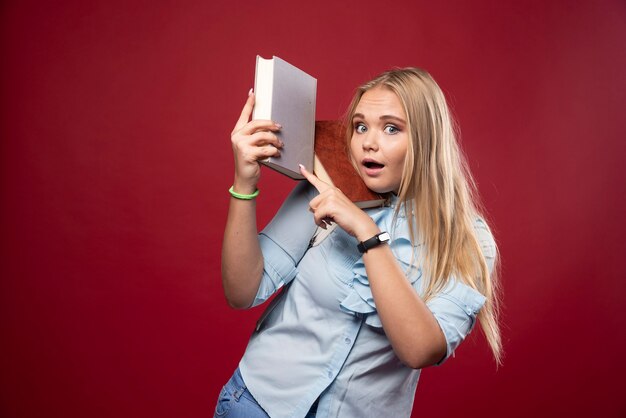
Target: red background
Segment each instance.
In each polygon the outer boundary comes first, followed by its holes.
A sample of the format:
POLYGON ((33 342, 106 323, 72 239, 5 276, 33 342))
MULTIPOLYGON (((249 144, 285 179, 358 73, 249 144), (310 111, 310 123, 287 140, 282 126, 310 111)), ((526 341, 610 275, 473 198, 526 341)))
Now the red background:
MULTIPOLYGON (((236 366, 260 310, 242 312, 229 310, 222 295, 219 270, 221 237, 233 174, 229 135, 253 80, 255 55, 278 55, 318 77, 318 120, 340 117, 355 86, 390 67, 413 65, 429 69, 446 92, 462 129, 463 143, 493 224, 502 254, 504 365, 496 370, 482 336, 477 332, 445 366, 425 370, 417 391, 414 417, 625 416, 623 376, 626 372, 624 246, 626 105, 626 4, 622 1, 571 1, 335 2, 258 1, 247 4, 231 1, 4 1, 0 7, 1 58, 0 273, 0 417, 210 417, 220 388, 236 366)), ((293 183, 265 169, 259 201, 260 224, 267 222, 293 183)))

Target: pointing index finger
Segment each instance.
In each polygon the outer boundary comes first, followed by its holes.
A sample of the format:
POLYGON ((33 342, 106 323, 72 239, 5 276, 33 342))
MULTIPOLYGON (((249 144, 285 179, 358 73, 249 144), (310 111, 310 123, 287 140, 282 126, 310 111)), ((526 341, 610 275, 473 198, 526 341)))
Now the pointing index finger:
POLYGON ((310 172, 301 164, 299 164, 300 170, 303 176, 321 193, 331 187, 326 183, 321 180, 314 174, 310 172))

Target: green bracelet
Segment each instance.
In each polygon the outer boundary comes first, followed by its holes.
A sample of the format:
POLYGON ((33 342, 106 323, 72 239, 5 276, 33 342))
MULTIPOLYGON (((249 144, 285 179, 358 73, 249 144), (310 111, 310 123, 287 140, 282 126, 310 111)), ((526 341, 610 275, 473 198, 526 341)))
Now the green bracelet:
POLYGON ((251 194, 242 194, 235 192, 233 188, 235 186, 231 186, 229 190, 228 190, 232 197, 242 200, 251 200, 257 197, 260 193, 258 189, 253 193, 251 194))

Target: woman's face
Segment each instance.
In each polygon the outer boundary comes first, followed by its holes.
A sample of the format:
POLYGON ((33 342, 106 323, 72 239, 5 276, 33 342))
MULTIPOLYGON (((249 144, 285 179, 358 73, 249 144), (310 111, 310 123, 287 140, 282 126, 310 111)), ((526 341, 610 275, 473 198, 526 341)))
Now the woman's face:
POLYGON ((378 193, 398 192, 402 177, 405 158, 408 150, 409 140, 407 119, 402 105, 395 93, 385 87, 376 87, 365 92, 362 96, 356 108, 352 121, 353 130, 350 145, 351 154, 360 174, 368 188, 378 193))

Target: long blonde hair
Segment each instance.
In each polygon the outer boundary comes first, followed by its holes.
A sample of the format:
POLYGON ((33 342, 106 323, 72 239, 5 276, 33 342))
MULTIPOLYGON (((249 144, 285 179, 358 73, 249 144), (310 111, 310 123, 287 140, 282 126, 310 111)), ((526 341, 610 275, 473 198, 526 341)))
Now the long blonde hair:
POLYGON ((473 225, 478 217, 485 218, 480 214, 476 187, 458 142, 454 124, 443 93, 435 81, 426 71, 416 68, 405 68, 387 71, 358 88, 347 112, 348 139, 352 137, 352 118, 363 94, 372 88, 383 87, 393 91, 403 104, 409 129, 409 145, 398 195, 404 207, 409 225, 411 241, 415 244, 420 242, 424 245, 423 268, 427 280, 423 296, 426 300, 442 290, 453 275, 485 296, 486 301, 478 316, 484 334, 490 346, 497 364, 501 363, 501 338, 498 324, 497 267, 490 273, 473 225))

